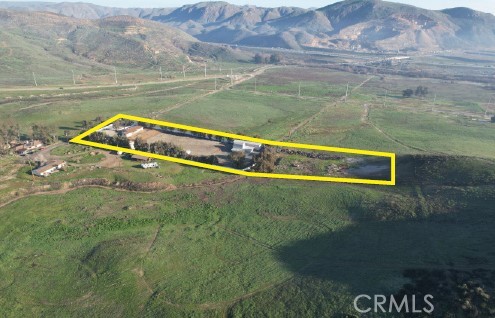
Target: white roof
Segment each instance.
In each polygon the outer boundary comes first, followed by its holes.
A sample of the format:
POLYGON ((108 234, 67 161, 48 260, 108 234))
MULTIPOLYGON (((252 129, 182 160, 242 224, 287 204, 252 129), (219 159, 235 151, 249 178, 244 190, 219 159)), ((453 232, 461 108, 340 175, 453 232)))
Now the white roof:
POLYGON ((234 147, 238 146, 241 147, 246 147, 258 148, 262 146, 262 144, 260 143, 251 142, 247 141, 239 140, 234 140, 234 147))

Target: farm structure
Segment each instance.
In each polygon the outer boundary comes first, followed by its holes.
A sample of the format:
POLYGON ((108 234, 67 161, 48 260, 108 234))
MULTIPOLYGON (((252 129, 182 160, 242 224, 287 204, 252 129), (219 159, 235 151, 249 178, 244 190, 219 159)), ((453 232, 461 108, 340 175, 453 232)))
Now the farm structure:
POLYGON ((34 152, 43 147, 43 143, 41 141, 37 140, 33 140, 31 141, 27 141, 23 143, 19 143, 15 145, 11 146, 16 154, 23 156, 34 152))
POLYGON ((247 154, 251 154, 254 152, 258 152, 262 149, 262 144, 258 143, 250 142, 239 140, 234 140, 233 143, 232 152, 244 152, 247 154))
MULTIPOLYGON (((181 158, 187 158, 205 163, 216 164, 224 166, 234 166, 231 155, 235 153, 244 155, 245 165, 250 166, 255 156, 261 152, 263 145, 259 143, 251 142, 240 140, 235 140, 225 137, 168 127, 160 127, 146 128, 138 122, 133 125, 121 130, 116 129, 114 125, 109 125, 99 130, 109 136, 122 135, 128 140, 130 149, 147 151, 156 147, 163 150, 169 148, 173 149, 169 156, 175 156, 180 153, 181 158)), ((150 163, 151 159, 135 155, 130 158, 133 160, 150 163)))
POLYGON ((57 160, 58 161, 53 161, 49 162, 43 166, 40 167, 35 170, 32 171, 32 174, 41 177, 47 177, 52 174, 66 167, 67 165, 65 161, 61 161, 57 160))

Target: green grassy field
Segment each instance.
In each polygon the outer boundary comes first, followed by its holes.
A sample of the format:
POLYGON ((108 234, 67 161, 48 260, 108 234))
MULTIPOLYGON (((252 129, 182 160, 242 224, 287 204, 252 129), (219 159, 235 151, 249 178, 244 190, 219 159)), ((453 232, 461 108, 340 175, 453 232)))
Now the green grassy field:
MULTIPOLYGON (((437 100, 442 113, 431 110, 431 95, 426 100, 398 98, 400 90, 428 83, 428 79, 385 80, 395 85, 384 98, 382 80, 368 76, 331 71, 285 67, 272 69, 257 77, 256 93, 253 79, 210 95, 212 80, 147 85, 130 92, 115 88, 90 89, 93 93, 64 100, 45 92, 16 92, 16 96, 37 95, 33 100, 11 102, 12 92, 0 92, 0 118, 18 121, 25 134, 32 123, 44 123, 61 132, 67 127, 81 130, 80 121, 122 113, 144 116, 152 113, 168 121, 280 140, 289 136, 291 141, 398 153, 397 187, 389 187, 243 178, 161 161, 159 169, 141 170, 134 161, 118 159, 111 169, 103 165, 110 157, 106 152, 90 155, 94 149, 61 143, 49 154, 68 161, 79 159, 67 171, 33 180, 28 163, 16 156, 0 157, 0 315, 10 317, 29 316, 200 317, 356 317, 352 304, 354 296, 365 293, 397 294, 405 286, 417 284, 417 279, 405 276, 405 270, 457 271, 476 276, 479 269, 494 271, 495 262, 494 236, 495 172, 495 125, 472 120, 486 96, 468 84, 456 84, 455 89, 438 86, 439 96, 450 90, 454 96, 437 100), (167 186, 153 192, 127 191, 120 186, 126 182, 167 186), (107 186, 74 188, 72 184, 95 178, 109 181, 107 186), (352 89, 348 101, 343 103, 347 81, 352 89), (179 108, 159 113, 179 103, 179 108), (297 96, 300 81, 303 94, 297 96)), ((438 313, 470 317, 459 304, 454 306, 434 290, 438 313)), ((495 296, 490 280, 475 276, 489 295, 495 296)), ((490 299, 483 308, 495 308, 490 299)), ((437 84, 429 84, 433 94, 437 84)), ((452 299, 465 297, 455 294, 452 299)))

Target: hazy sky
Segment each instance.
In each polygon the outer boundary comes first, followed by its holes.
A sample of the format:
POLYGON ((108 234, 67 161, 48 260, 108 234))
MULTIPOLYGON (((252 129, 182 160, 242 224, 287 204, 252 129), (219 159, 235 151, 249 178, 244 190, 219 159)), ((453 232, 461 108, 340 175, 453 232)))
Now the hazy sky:
MULTIPOLYGON (((421 7, 431 9, 440 9, 456 7, 469 7, 478 10, 495 14, 495 0, 394 0, 392 1, 410 4, 421 7)), ((65 0, 70 2, 88 2, 106 6, 123 7, 177 7, 186 4, 200 2, 200 0, 165 0, 102 0, 65 0)), ((229 0, 230 3, 243 5, 248 4, 268 7, 281 6, 314 7, 322 7, 338 1, 332 0, 310 0, 306 1, 294 0, 229 0)), ((56 1, 47 0, 50 2, 63 2, 64 0, 56 1)))

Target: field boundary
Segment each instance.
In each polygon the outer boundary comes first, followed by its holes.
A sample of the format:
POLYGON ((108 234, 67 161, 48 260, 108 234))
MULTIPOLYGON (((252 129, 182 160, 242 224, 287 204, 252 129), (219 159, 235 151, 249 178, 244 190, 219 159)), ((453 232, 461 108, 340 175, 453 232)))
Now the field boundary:
POLYGON ((335 147, 268 140, 197 127, 168 122, 125 114, 118 114, 105 121, 70 140, 71 143, 79 144, 108 150, 128 153, 197 167, 250 177, 283 179, 330 182, 343 183, 381 185, 385 185, 392 186, 396 184, 396 157, 395 153, 383 152, 368 150, 335 147), (84 140, 84 138, 97 131, 109 125, 119 119, 123 119, 148 123, 156 125, 169 127, 214 135, 224 137, 274 146, 314 150, 342 153, 364 155, 390 158, 391 162, 391 173, 390 180, 378 180, 353 178, 284 174, 245 171, 216 165, 202 163, 190 160, 166 156, 132 149, 104 144, 84 140))

